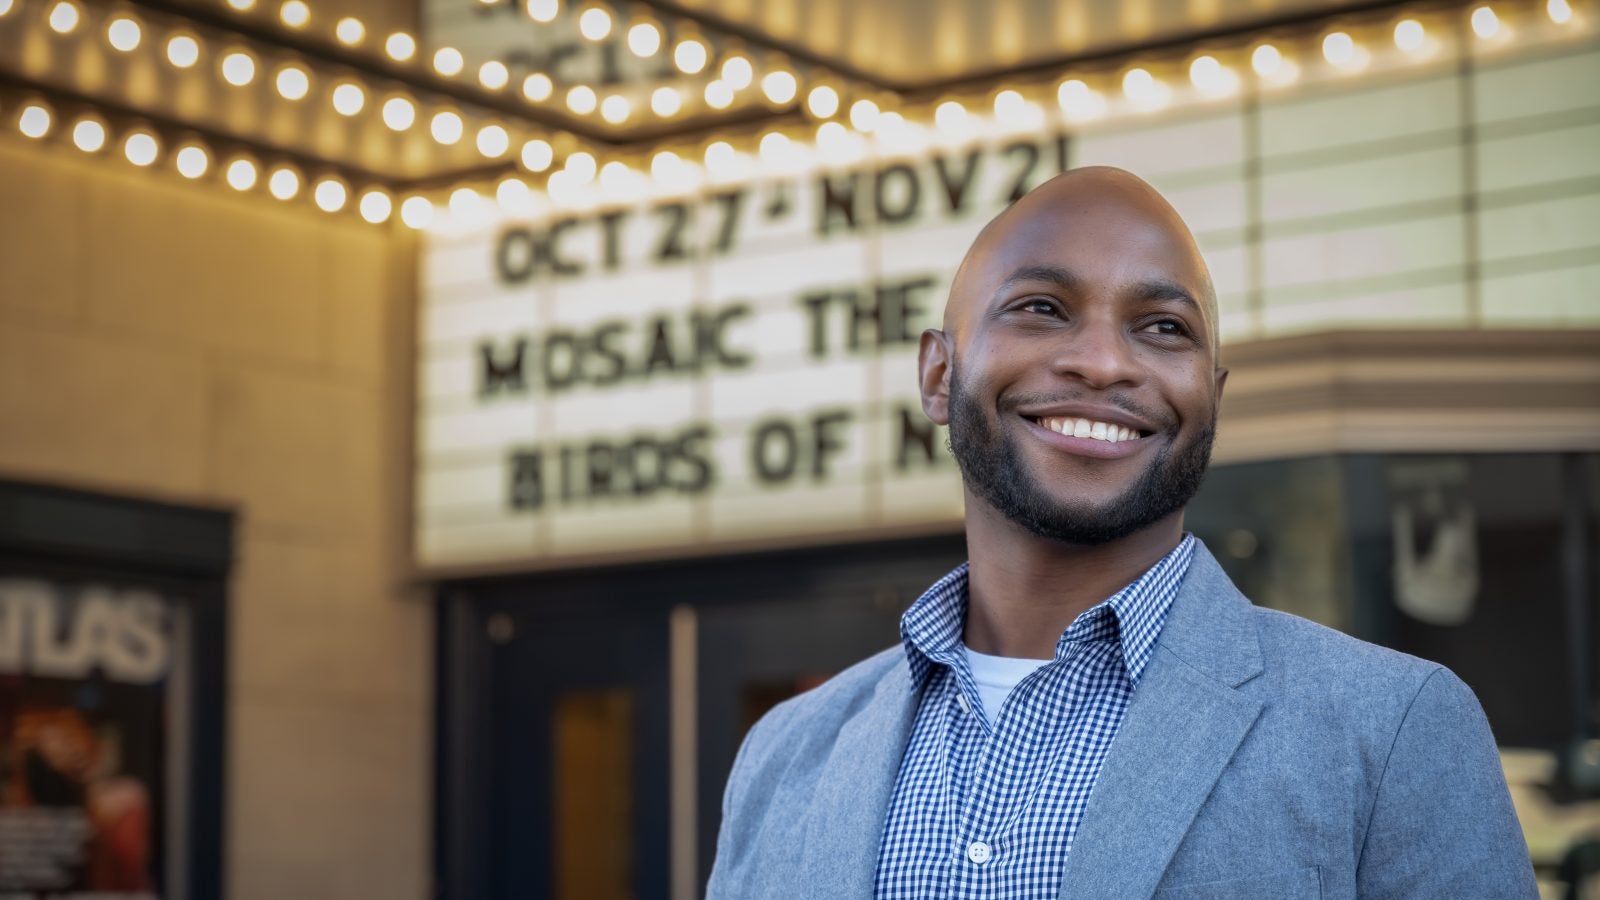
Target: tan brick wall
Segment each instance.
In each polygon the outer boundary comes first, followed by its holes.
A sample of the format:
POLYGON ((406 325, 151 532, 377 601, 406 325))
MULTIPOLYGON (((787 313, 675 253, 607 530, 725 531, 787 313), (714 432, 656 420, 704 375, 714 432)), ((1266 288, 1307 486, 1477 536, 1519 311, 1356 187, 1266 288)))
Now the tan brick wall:
POLYGON ((233 508, 238 514, 237 558, 230 594, 226 883, 232 900, 425 897, 430 883, 431 621, 425 594, 404 585, 410 311, 415 247, 407 234, 310 209, 132 170, 115 158, 92 160, 0 135, 0 475, 233 508))

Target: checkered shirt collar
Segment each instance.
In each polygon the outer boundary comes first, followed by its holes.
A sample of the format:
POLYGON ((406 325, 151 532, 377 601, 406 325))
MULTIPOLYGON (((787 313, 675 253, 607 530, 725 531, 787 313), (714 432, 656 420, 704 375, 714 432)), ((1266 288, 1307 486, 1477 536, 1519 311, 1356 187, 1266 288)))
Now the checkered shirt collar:
MULTIPOLYGON (((1130 585, 1080 615, 1058 639, 1055 658, 1059 661, 1074 643, 1091 640, 1119 639, 1129 681, 1136 686, 1150 657, 1168 611, 1192 557, 1196 538, 1187 533, 1177 546, 1130 585)), ((969 563, 964 562, 929 588, 901 617, 900 629, 914 684, 921 685, 935 663, 966 669, 963 641, 964 623, 968 599, 969 563)))

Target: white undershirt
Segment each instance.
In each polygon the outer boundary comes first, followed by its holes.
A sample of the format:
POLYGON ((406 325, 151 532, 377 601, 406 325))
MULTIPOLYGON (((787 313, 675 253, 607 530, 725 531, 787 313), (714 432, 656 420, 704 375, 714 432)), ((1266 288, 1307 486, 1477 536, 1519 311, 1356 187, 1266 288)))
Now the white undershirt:
POLYGON ((976 684, 982 705, 982 711, 990 726, 994 726, 1004 702, 1014 688, 1029 675, 1050 662, 1050 660, 994 656, 976 652, 963 644, 969 668, 976 684))

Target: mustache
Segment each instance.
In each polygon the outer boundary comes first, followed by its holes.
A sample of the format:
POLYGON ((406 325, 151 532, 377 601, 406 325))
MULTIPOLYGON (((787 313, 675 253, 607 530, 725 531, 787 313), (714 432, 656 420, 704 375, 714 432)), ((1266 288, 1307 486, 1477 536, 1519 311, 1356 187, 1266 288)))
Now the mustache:
POLYGON ((1082 403, 1109 404, 1144 421, 1159 425, 1164 430, 1170 430, 1178 426, 1178 419, 1168 411, 1151 408, 1139 403, 1122 392, 1066 391, 1050 393, 1039 392, 1008 395, 998 398, 997 407, 1003 413, 1014 413, 1021 408, 1082 403))

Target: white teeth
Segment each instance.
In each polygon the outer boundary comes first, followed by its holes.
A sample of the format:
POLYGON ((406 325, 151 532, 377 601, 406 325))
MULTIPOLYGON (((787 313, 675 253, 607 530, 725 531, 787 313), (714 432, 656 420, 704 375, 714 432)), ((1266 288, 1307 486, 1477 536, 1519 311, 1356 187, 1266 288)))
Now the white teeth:
POLYGON ((1039 418, 1039 423, 1049 429, 1065 435, 1098 440, 1114 443, 1136 439, 1140 436, 1137 430, 1102 422, 1087 419, 1066 417, 1058 418, 1039 418))

